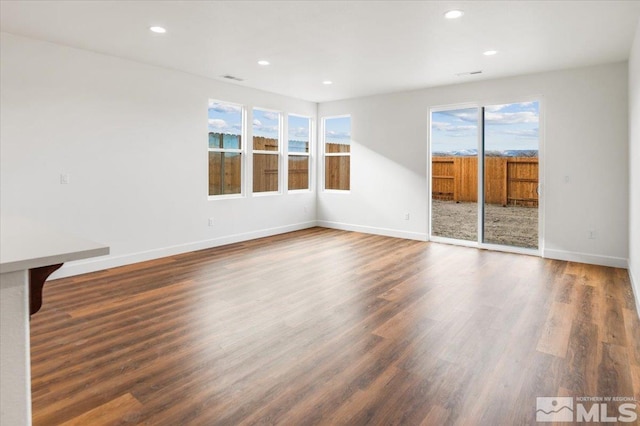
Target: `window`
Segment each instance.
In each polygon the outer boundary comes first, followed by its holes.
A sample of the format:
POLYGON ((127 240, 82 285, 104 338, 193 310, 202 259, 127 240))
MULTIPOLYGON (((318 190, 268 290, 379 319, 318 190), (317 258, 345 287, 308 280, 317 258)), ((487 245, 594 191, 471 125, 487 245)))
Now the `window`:
POLYGON ((242 106, 217 101, 209 100, 208 113, 208 145, 209 167, 209 196, 215 196, 242 193, 242 166, 243 148, 242 144, 244 124, 244 112, 242 106))
POLYGON ((310 150, 311 118, 289 114, 288 117, 288 190, 306 190, 310 188, 310 150))
POLYGON ((275 192, 279 191, 279 164, 281 124, 280 113, 255 108, 253 112, 253 193, 268 192, 275 192))
POLYGON ((327 190, 350 190, 350 160, 351 116, 341 116, 339 117, 328 117, 323 119, 324 155, 325 164, 324 173, 324 188, 327 190))

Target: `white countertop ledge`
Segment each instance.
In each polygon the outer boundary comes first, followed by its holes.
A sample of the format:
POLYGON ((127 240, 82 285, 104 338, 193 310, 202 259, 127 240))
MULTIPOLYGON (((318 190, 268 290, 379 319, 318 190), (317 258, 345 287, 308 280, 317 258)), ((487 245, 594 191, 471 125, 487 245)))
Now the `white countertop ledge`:
POLYGON ((64 263, 70 261, 105 255, 109 254, 109 247, 102 244, 87 240, 52 228, 28 219, 17 217, 2 216, 0 220, 0 273, 5 273, 64 263))

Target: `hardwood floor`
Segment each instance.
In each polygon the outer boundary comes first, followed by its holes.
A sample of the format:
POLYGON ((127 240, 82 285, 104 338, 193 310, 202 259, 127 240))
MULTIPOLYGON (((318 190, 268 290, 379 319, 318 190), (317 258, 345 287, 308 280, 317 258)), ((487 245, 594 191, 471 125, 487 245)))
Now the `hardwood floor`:
POLYGON ((317 228, 307 230, 181 255, 46 283, 43 309, 32 317, 32 373, 34 425, 89 425, 134 424, 167 425, 312 424, 387 425, 534 425, 537 396, 601 396, 640 397, 640 327, 626 270, 541 259, 533 257, 317 228))

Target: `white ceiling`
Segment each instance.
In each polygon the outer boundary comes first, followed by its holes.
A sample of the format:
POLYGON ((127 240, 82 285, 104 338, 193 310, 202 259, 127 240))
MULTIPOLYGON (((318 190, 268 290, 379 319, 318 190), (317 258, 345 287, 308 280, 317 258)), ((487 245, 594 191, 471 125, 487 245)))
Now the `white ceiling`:
POLYGON ((618 61, 627 59, 640 13, 640 1, 251 1, 113 1, 1 1, 0 6, 0 30, 183 71, 216 79, 228 73, 246 80, 237 84, 318 102, 477 80, 618 61), (464 17, 454 21, 444 19, 443 12, 454 8, 465 10, 464 17), (168 31, 164 36, 152 33, 147 29, 153 25, 165 26, 168 31), (455 74, 482 69, 482 75, 459 76, 455 74), (489 49, 499 50, 498 56, 486 57, 482 53, 489 49), (267 68, 257 65, 258 59, 267 59, 272 63, 267 68), (332 80, 334 85, 324 86, 322 80, 332 80))

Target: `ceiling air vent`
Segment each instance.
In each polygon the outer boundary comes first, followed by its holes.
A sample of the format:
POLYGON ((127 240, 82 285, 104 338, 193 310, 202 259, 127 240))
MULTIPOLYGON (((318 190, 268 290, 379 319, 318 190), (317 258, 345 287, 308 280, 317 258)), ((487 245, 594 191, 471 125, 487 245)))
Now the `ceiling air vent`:
POLYGON ((222 78, 223 78, 236 81, 244 81, 244 79, 240 78, 230 75, 223 75, 222 78))
POLYGON ((473 75, 482 74, 482 70, 478 70, 476 71, 475 71, 459 73, 455 74, 458 76, 464 76, 473 75))

